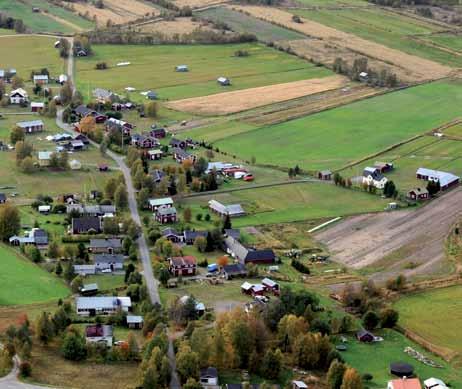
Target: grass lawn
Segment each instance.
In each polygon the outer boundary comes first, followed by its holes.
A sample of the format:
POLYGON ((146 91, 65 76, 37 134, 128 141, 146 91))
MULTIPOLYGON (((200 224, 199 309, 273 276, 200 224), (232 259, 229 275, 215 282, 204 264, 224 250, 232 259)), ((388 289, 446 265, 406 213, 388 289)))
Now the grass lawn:
POLYGON ((462 175, 462 141, 439 139, 433 136, 424 136, 418 139, 351 168, 345 169, 342 173, 346 177, 361 175, 364 167, 372 165, 376 161, 390 161, 394 163, 395 168, 392 172, 385 174, 388 178, 394 181, 400 191, 404 193, 414 187, 426 187, 426 183, 416 178, 416 172, 419 167, 423 167, 438 170, 447 171, 457 175, 462 175))
POLYGON ((24 258, 18 255, 16 251, 9 247, 0 245, 0 283, 2 286, 2 292, 0 295, 0 305, 15 305, 30 304, 55 300, 66 297, 70 292, 63 282, 24 258))
POLYGON ((309 183, 301 183, 288 185, 244 190, 228 193, 189 198, 184 200, 183 206, 190 205, 194 212, 205 211, 209 199, 215 199, 227 205, 236 203, 240 203, 249 215, 233 219, 233 226, 238 227, 289 222, 332 217, 372 211, 382 211, 388 202, 380 197, 361 192, 337 187, 329 184, 309 183))
POLYGON ((198 13, 199 16, 216 21, 224 22, 234 31, 242 33, 248 33, 256 35, 259 41, 268 42, 286 40, 307 39, 304 35, 298 33, 255 18, 225 7, 219 7, 215 8, 211 8, 198 13))
MULTIPOLYGON (((65 71, 65 65, 63 60, 59 56, 58 50, 55 49, 53 45, 57 38, 38 36, 18 35, 13 37, 0 37, 0 57, 2 60, 2 68, 15 68, 19 77, 28 80, 32 70, 39 70, 46 67, 50 72, 51 76, 58 76, 65 71)), ((2 8, 0 2, 0 9, 2 8)))
POLYGON ((339 9, 306 10, 294 9, 290 12, 339 30, 354 34, 367 40, 373 41, 398 50, 414 55, 419 56, 454 67, 460 67, 462 63, 462 59, 457 55, 417 41, 411 37, 415 34, 430 34, 437 31, 441 31, 443 28, 432 24, 425 21, 401 15, 376 7, 371 7, 367 9, 339 9))
POLYGON ((372 383, 368 384, 368 388, 383 388, 386 382, 394 377, 389 374, 389 367, 390 363, 400 361, 406 362, 414 366, 416 375, 422 380, 432 377, 437 377, 443 380, 446 384, 450 383, 452 388, 457 389, 462 388, 462 371, 454 367, 435 356, 426 352, 421 348, 401 334, 392 330, 380 330, 373 333, 384 338, 383 342, 370 344, 362 343, 351 337, 347 345, 349 349, 341 354, 348 364, 357 369, 362 374, 369 373, 374 377, 372 383), (416 360, 404 353, 404 348, 409 346, 418 351, 423 353, 443 366, 443 369, 429 367, 416 360))
POLYGON ((0 8, 3 12, 12 17, 22 19, 27 28, 34 32, 43 32, 72 33, 79 29, 91 29, 95 24, 75 14, 60 7, 52 5, 45 0, 24 0, 20 1, 14 0, 0 0, 0 8), (43 12, 37 13, 32 11, 32 7, 38 7, 43 12))
POLYGON ((377 152, 384 148, 436 127, 458 116, 462 97, 461 81, 442 81, 411 88, 358 102, 298 119, 275 125, 264 127, 230 136, 214 143, 214 146, 231 154, 236 154, 243 159, 249 160, 255 155, 257 164, 270 164, 289 167, 299 164, 302 169, 315 170, 327 168, 336 169, 363 157, 377 152))
POLYGON ((103 274, 99 275, 95 275, 84 278, 84 284, 98 283, 99 292, 106 291, 110 291, 125 286, 124 279, 124 275, 114 275, 112 274, 108 275, 103 274))
POLYGON ((400 312, 400 322, 402 326, 416 333, 436 345, 445 347, 452 350, 462 353, 462 341, 460 324, 462 321, 462 285, 424 292, 403 297, 393 306, 400 312))
POLYGON ((232 44, 228 45, 191 45, 123 46, 123 51, 119 45, 93 45, 94 55, 91 57, 77 59, 77 84, 86 99, 95 87, 107 88, 123 94, 126 87, 136 87, 138 92, 133 92, 130 97, 135 100, 145 100, 139 93, 150 89, 156 91, 161 99, 177 99, 208 95, 222 92, 332 75, 330 71, 295 57, 259 44, 232 44), (218 85, 216 79, 222 75, 231 78, 233 85, 225 88, 218 85), (185 73, 175 72, 174 67, 180 64, 187 64, 191 70, 185 73), (96 63, 104 61, 108 64, 109 70, 95 70, 96 63), (250 54, 246 57, 237 57, 233 54, 238 50, 245 50, 250 54), (122 61, 130 61, 131 65, 117 68, 116 64, 122 61))

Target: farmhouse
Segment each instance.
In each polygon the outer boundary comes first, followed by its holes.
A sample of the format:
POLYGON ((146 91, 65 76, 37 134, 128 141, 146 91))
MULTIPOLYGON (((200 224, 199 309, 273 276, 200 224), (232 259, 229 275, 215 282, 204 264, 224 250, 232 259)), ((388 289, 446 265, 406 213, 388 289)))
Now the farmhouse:
POLYGON ((148 150, 147 154, 149 159, 152 160, 159 160, 162 158, 163 152, 159 149, 155 149, 153 150, 148 150))
POLYGON ((98 102, 103 103, 103 104, 108 102, 113 103, 113 102, 118 100, 119 96, 111 91, 109 90, 104 89, 100 88, 97 88, 93 90, 93 96, 98 102))
POLYGON ((34 120, 30 121, 27 121, 19 122, 15 125, 23 129, 26 134, 41 132, 44 130, 44 124, 42 120, 34 120))
POLYGON ((54 152, 50 151, 39 151, 38 154, 38 161, 40 166, 42 167, 46 167, 50 166, 51 161, 51 157, 54 152))
POLYGON ((66 207, 66 213, 69 214, 75 212, 79 213, 79 215, 86 216, 95 216, 106 217, 113 216, 116 212, 116 207, 113 205, 93 205, 75 204, 71 204, 66 207))
POLYGON ((151 211, 156 212, 159 207, 164 206, 169 207, 173 207, 173 205, 174 203, 172 198, 170 197, 166 197, 168 198, 149 199, 148 201, 149 207, 151 211))
POLYGON ((228 280, 232 279, 236 277, 244 277, 247 275, 247 271, 245 265, 241 263, 237 263, 235 264, 225 265, 222 270, 224 277, 228 280))
POLYGON ((207 367, 209 368, 201 369, 200 376, 200 383, 203 387, 214 386, 214 387, 218 385, 218 372, 216 368, 214 367, 207 367))
POLYGON ((120 254, 97 254, 94 258, 96 269, 98 271, 110 270, 111 272, 123 270, 124 266, 124 256, 120 254))
POLYGON ((164 228, 166 229, 162 230, 162 236, 164 237, 173 243, 179 243, 183 242, 184 236, 184 234, 177 232, 175 229, 171 228, 164 228))
POLYGON ((388 181, 386 177, 382 174, 380 170, 374 167, 366 167, 363 172, 363 183, 369 185, 367 186, 372 186, 378 189, 383 189, 387 181, 388 181))
POLYGON ((152 148, 160 145, 159 141, 155 138, 145 134, 135 134, 131 136, 131 144, 139 148, 152 148))
POLYGON ((122 244, 121 239, 117 238, 108 238, 104 239, 90 239, 90 243, 88 249, 91 253, 98 254, 112 254, 120 252, 122 249, 122 244))
POLYGON ((76 297, 76 313, 80 316, 85 316, 108 315, 113 314, 120 310, 124 312, 130 311, 132 305, 130 297, 76 297))
POLYGON ((162 178, 166 175, 165 174, 162 170, 156 169, 150 172, 151 179, 152 177, 153 182, 157 184, 161 182, 162 178))
POLYGON ((28 100, 28 96, 27 92, 23 89, 21 88, 17 88, 19 89, 16 89, 11 92, 9 97, 11 105, 12 104, 19 104, 26 103, 28 100))
POLYGON ((262 284, 265 289, 265 291, 273 293, 275 295, 279 295, 280 293, 280 289, 279 284, 272 280, 268 278, 264 278, 262 281, 262 284))
POLYGON ((96 343, 104 345, 110 348, 113 344, 113 329, 112 325, 94 324, 96 325, 87 325, 85 329, 85 333, 86 343, 96 343))
POLYGON ((241 286, 241 291, 242 293, 254 296, 263 296, 265 290, 262 284, 252 284, 248 282, 244 282, 241 286))
POLYGON ((443 191, 448 189, 459 184, 459 177, 451 173, 429 169, 423 168, 419 168, 416 173, 417 179, 428 181, 438 182, 440 185, 440 189, 443 191))
POLYGON ((121 132, 125 135, 130 135, 131 131, 135 126, 127 122, 113 118, 109 118, 106 122, 106 129, 109 131, 114 131, 121 132))
POLYGON ((364 330, 366 329, 361 329, 361 330, 357 332, 356 336, 359 341, 368 343, 373 342, 375 338, 373 334, 368 331, 364 330))
POLYGON ((229 78, 223 77, 219 77, 217 80, 218 84, 220 84, 222 86, 230 86, 231 84, 231 82, 229 78))
POLYGON ((430 198, 428 190, 425 188, 416 187, 407 192, 407 198, 411 200, 417 201, 422 200, 426 200, 430 198))
POLYGON ((39 85, 48 84, 49 79, 48 75, 44 74, 46 75, 39 74, 41 75, 35 75, 33 76, 33 80, 34 84, 39 85))
POLYGON ((31 112, 40 112, 43 108, 44 110, 45 104, 43 102, 31 102, 31 112))
POLYGON ((276 258, 275 254, 272 249, 257 249, 247 248, 241 244, 238 240, 228 236, 224 240, 224 244, 226 252, 234 258, 238 259, 243 264, 249 263, 262 264, 273 264, 276 258))
POLYGON ((181 257, 173 257, 169 259, 169 269, 170 273, 174 276, 180 276, 178 275, 187 276, 191 276, 196 274, 197 263, 195 257, 191 256, 185 256, 181 257))
POLYGON ((179 65, 175 67, 175 71, 178 72, 188 72, 189 70, 188 66, 186 65, 179 65))
POLYGON ((163 206, 158 207, 156 212, 155 219, 158 223, 164 224, 171 223, 175 223, 177 220, 177 212, 175 207, 165 205, 161 205, 163 206))
POLYGON ((127 315, 126 320, 128 328, 133 329, 142 329, 144 321, 143 316, 127 315))
POLYGON ((81 287, 80 292, 81 295, 83 296, 87 296, 96 295, 99 289, 97 284, 95 283, 91 283, 93 284, 85 284, 81 287))
POLYGON ((415 378, 410 378, 404 377, 404 378, 392 380, 388 382, 387 389, 422 389, 419 379, 415 378))
MULTIPOLYGON (((94 117, 96 123, 101 124, 99 123, 103 123, 107 120, 107 116, 87 107, 88 106, 82 105, 80 105, 73 110, 74 115, 75 115, 80 119, 90 116, 94 117)), ((76 130, 80 131, 78 125, 76 130)))
POLYGON ((169 143, 169 144, 173 149, 178 148, 182 149, 186 149, 187 145, 185 141, 180 139, 172 138, 169 143))
POLYGON ((190 161, 195 164, 196 159, 195 155, 189 153, 183 149, 179 148, 174 148, 172 152, 173 154, 173 159, 175 159, 178 163, 182 163, 185 161, 190 161))
POLYGON ((149 132, 150 136, 160 139, 161 138, 165 138, 166 134, 166 130, 163 128, 158 128, 154 125, 156 127, 151 127, 151 129, 149 132))
POLYGON ((83 216, 85 217, 72 218, 71 230, 72 234, 78 234, 101 233, 102 231, 100 218, 96 216, 83 216))
POLYGON ((48 235, 46 231, 42 229, 38 228, 34 228, 30 231, 26 232, 25 233, 24 237, 15 236, 9 237, 9 244, 16 246, 25 245, 46 246, 48 245, 48 235))
POLYGON ((183 234, 183 241, 188 245, 193 245, 196 239, 196 238, 201 237, 206 238, 208 233, 207 231, 195 231, 185 230, 183 234))
POLYGON ((234 204, 226 206, 215 200, 210 200, 208 204, 209 205, 209 209, 223 218, 227 216, 232 217, 230 218, 243 216, 246 214, 244 210, 240 204, 234 204))

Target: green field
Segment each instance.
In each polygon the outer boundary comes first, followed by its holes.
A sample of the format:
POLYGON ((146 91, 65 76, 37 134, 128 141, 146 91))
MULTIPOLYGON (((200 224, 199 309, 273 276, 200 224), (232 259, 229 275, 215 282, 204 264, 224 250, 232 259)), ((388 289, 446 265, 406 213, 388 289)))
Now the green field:
POLYGON ((364 0, 296 0, 300 3, 304 5, 311 6, 327 6, 325 7, 334 6, 350 5, 359 6, 366 6, 369 4, 364 0))
POLYGON ((385 175, 394 182, 400 191, 404 193, 412 188, 426 186, 426 182, 416 179, 416 170, 420 167, 450 172, 457 175, 462 175, 462 141, 439 139, 433 136, 423 136, 423 137, 353 167, 344 170, 342 174, 347 177, 361 175, 364 167, 373 165, 374 161, 390 161, 394 163, 395 170, 385 175))
POLYGON ((60 7, 52 5, 45 0, 24 0, 20 1, 14 0, 0 0, 0 10, 10 16, 17 18, 22 19, 27 28, 34 32, 72 33, 81 30, 90 29, 94 27, 94 23, 86 20, 75 14, 60 7), (38 7, 43 12, 37 13, 31 12, 33 7, 38 7))
MULTIPOLYGON (((347 363, 357 369, 362 374, 369 373, 374 377, 372 383, 366 385, 372 389, 382 389, 388 380, 395 378, 389 374, 389 363, 401 361, 411 364, 414 367, 416 375, 423 381, 431 377, 437 377, 443 380, 446 384, 450 383, 452 388, 457 389, 462 389, 462 371, 450 365, 434 355, 424 351, 423 349, 399 333, 392 330, 382 330, 380 331, 374 331, 375 335, 384 337, 384 341, 370 344, 358 342, 355 338, 350 338, 347 344, 348 350, 341 354, 347 363), (429 367, 416 360, 404 353, 404 348, 409 346, 426 355, 431 359, 442 365, 443 369, 429 367)), ((433 314, 432 310, 426 309, 422 307, 423 310, 433 314)), ((433 315, 429 315, 432 319, 433 315)))
POLYGON ((436 34, 428 37, 425 39, 437 44, 448 48, 459 52, 462 52, 462 38, 460 35, 450 34, 436 34))
POLYGON ((462 331, 461 327, 462 319, 462 286, 456 286, 447 288, 434 290, 402 297, 395 305, 400 314, 400 322, 402 326, 416 333, 437 346, 441 346, 462 353, 462 331))
POLYGON ((226 23, 232 30, 237 32, 254 34, 259 41, 268 42, 287 40, 306 39, 306 36, 298 33, 255 18, 228 8, 222 7, 212 8, 198 13, 199 16, 212 20, 226 23))
MULTIPOLYGON (((230 129, 230 136, 214 143, 221 150, 238 156, 245 160, 250 160, 253 155, 258 164, 269 164, 289 167, 297 165, 306 170, 314 170, 327 168, 336 169, 361 158, 378 152, 387 147, 398 143, 443 124, 460 115, 459 107, 462 102, 462 82, 441 81, 411 88, 358 102, 280 124, 254 129, 250 126, 246 132, 234 136, 234 129, 230 129)), ((203 139, 208 140, 206 129, 202 129, 203 139)), ((215 127, 211 126, 210 136, 214 137, 215 127)), ((233 128, 239 130, 239 126, 233 124, 233 128)), ((226 131, 220 128, 222 134, 226 131)))
POLYGON ((434 32, 441 31, 442 27, 434 25, 429 22, 408 17, 389 11, 375 7, 364 9, 331 9, 311 10, 293 9, 291 12, 298 15, 334 28, 343 31, 354 34, 361 37, 410 54, 422 57, 451 66, 458 67, 462 66, 462 58, 457 55, 420 42, 412 38, 412 35, 419 34, 419 38, 425 37, 425 33, 429 35, 434 32))
POLYGON ((59 53, 54 47, 55 38, 36 36, 18 35, 13 37, 0 37, 0 49, 1 67, 6 69, 9 68, 16 68, 18 76, 26 80, 30 79, 31 70, 39 70, 47 67, 51 75, 55 77, 64 72, 64 61, 59 57, 59 53))
POLYGON ((110 89, 123 94, 126 87, 137 87, 137 92, 133 92, 130 97, 135 100, 145 99, 138 92, 155 89, 161 99, 177 99, 207 95, 222 92, 331 75, 330 71, 295 57, 259 44, 232 44, 230 45, 199 45, 123 46, 123 51, 119 45, 94 45, 95 56, 77 59, 77 84, 85 97, 91 97, 91 91, 97 87, 110 89), (233 85, 229 87, 220 87, 215 80, 221 76, 230 77, 233 85), (174 67, 180 64, 187 64, 191 71, 184 73, 175 72, 174 67), (106 71, 95 70, 96 63, 105 61, 110 68, 106 71), (238 50, 245 50, 250 54, 246 57, 237 57, 233 54, 238 50), (130 61, 131 65, 117 68, 116 64, 123 61, 130 61))
POLYGON ((226 204, 240 203, 249 215, 232 220, 235 227, 280 223, 334 217, 371 211, 382 211, 388 203, 379 197, 362 192, 336 187, 330 184, 310 183, 298 183, 281 186, 242 190, 228 193, 195 197, 184 200, 181 204, 191 206, 195 213, 204 211, 210 198, 226 204))
POLYGON ((14 250, 6 246, 0 245, 0 283, 2 287, 0 294, 0 305, 16 305, 29 304, 48 301, 66 297, 70 293, 64 283, 24 258, 18 256, 14 250))

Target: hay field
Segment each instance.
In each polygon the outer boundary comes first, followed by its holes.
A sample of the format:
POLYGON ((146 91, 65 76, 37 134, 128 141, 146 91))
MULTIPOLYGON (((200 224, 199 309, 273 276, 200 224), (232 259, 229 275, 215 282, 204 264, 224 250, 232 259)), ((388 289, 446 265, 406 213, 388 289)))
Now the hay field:
POLYGON ((189 7, 195 9, 195 8, 199 8, 208 7, 213 5, 222 4, 230 2, 230 0, 174 0, 173 3, 179 7, 189 7))
POLYGON ((148 33, 154 33, 156 32, 164 34, 168 36, 172 36, 175 34, 189 34, 198 29, 203 30, 213 30, 213 28, 206 23, 198 21, 194 21, 189 17, 184 18, 177 18, 174 20, 163 20, 147 24, 143 24, 138 30, 139 32, 148 33))
POLYGON ((340 76, 332 76, 330 77, 318 78, 247 89, 194 98, 178 100, 167 104, 168 107, 178 110, 207 115, 225 115, 284 101, 339 88, 347 84, 347 78, 340 76))
POLYGON ((160 14, 159 10, 141 1, 135 0, 104 0, 105 7, 102 9, 96 8, 93 4, 78 2, 71 4, 76 12, 83 15, 87 14, 92 18, 96 18, 97 25, 106 25, 109 19, 113 24, 122 24, 151 15, 155 16, 160 14))
POLYGON ((450 73, 451 68, 429 60, 405 53, 359 37, 353 34, 344 32, 313 21, 302 18, 303 23, 297 23, 292 20, 292 14, 282 10, 273 8, 258 6, 233 6, 233 8, 252 15, 258 18, 277 24, 282 25, 311 37, 317 38, 322 40, 324 44, 345 48, 358 54, 377 59, 385 63, 390 63, 410 72, 415 80, 425 80, 439 78, 446 76, 450 73))

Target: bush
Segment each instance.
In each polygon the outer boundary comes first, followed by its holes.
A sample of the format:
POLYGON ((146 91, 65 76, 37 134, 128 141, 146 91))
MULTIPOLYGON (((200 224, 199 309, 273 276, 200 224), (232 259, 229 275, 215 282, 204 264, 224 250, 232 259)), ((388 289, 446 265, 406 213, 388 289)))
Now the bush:
POLYGON ((292 268, 293 267, 300 272, 304 274, 310 274, 310 270, 308 266, 307 266, 303 263, 295 259, 292 259, 291 264, 292 268))
POLYGON ((21 376, 22 377, 30 377, 32 370, 31 364, 27 361, 22 361, 19 366, 19 373, 21 376))

